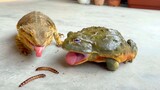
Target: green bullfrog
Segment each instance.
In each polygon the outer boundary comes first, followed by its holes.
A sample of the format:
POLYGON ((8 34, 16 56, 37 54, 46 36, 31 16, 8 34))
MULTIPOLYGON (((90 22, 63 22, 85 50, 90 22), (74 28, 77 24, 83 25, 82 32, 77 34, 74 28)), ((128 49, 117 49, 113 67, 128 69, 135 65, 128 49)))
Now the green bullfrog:
POLYGON ((105 28, 106 27, 101 27, 91 26, 93 27, 84 28, 80 31, 76 32, 72 32, 70 31, 67 35, 67 37, 64 41, 62 45, 62 48, 68 51, 69 51, 66 56, 66 62, 70 65, 78 65, 83 63, 89 61, 100 63, 102 62, 106 63, 106 68, 111 71, 114 71, 118 69, 120 63, 132 62, 134 58, 135 58, 137 54, 137 49, 138 51, 136 44, 133 40, 130 39, 126 41, 125 40, 121 34, 117 30, 105 28))

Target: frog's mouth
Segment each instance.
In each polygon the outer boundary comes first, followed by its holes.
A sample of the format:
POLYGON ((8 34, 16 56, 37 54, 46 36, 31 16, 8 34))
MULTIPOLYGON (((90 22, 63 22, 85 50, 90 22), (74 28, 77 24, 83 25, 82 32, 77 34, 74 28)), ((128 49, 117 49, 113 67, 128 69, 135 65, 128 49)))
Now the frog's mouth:
POLYGON ((70 65, 76 65, 86 62, 89 55, 88 54, 84 54, 75 52, 68 52, 66 56, 66 62, 70 65))
POLYGON ((43 46, 34 46, 34 51, 35 49, 36 55, 37 57, 41 57, 42 55, 42 51, 43 51, 45 47, 43 46))
POLYGON ((33 48, 35 52, 37 57, 41 57, 42 56, 42 52, 45 48, 45 46, 36 45, 34 44, 24 36, 20 38, 24 38, 22 39, 25 40, 26 44, 30 44, 28 45, 32 47, 30 48, 33 48))

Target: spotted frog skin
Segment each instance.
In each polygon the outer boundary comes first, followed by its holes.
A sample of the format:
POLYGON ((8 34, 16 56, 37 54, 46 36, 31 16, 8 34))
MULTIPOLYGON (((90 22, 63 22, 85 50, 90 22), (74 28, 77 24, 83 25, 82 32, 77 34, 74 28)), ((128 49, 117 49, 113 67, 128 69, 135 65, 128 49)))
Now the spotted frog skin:
POLYGON ((44 48, 51 44, 53 37, 55 38, 56 42, 57 45, 60 46, 62 45, 62 41, 60 39, 60 35, 57 31, 55 24, 53 22, 49 17, 38 11, 33 11, 25 15, 19 20, 17 24, 17 28, 18 34, 16 36, 16 44, 21 53, 25 55, 31 54, 32 51, 34 51, 36 52, 36 56, 39 57, 42 55, 42 50, 43 52, 44 48))
POLYGON ((99 63, 101 62, 105 62, 106 64, 107 69, 113 71, 117 70, 119 66, 119 63, 131 62, 133 61, 133 60, 136 56, 137 52, 137 48, 136 44, 133 40, 129 39, 130 40, 125 41, 121 34, 116 30, 110 29, 103 27, 97 27, 93 26, 91 27, 85 28, 80 31, 76 32, 70 32, 67 34, 67 38, 64 41, 62 45, 62 48, 70 52, 66 55, 66 62, 71 65, 76 65, 81 64, 85 62, 90 61, 99 63))

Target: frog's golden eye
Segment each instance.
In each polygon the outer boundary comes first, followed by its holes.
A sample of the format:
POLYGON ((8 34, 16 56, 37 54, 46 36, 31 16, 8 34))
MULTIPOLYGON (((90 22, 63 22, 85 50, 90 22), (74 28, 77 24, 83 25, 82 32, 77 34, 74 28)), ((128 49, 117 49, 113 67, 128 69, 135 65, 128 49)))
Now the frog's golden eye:
POLYGON ((27 31, 27 35, 31 37, 32 37, 33 33, 28 33, 27 31))
POLYGON ((32 36, 30 33, 27 33, 31 38, 32 36))
POLYGON ((80 43, 82 41, 78 38, 77 38, 75 39, 74 40, 75 43, 80 43))

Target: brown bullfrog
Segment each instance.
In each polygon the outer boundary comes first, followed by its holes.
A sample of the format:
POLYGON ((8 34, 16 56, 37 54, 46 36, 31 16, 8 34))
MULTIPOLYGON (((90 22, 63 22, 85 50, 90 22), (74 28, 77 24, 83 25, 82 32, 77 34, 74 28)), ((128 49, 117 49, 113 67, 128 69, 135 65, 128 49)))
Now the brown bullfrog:
POLYGON ((62 45, 62 48, 67 50, 69 51, 67 55, 66 56, 66 62, 71 65, 76 65, 81 64, 88 61, 91 61, 99 63, 101 62, 105 62, 106 64, 107 69, 113 71, 119 68, 119 63, 130 61, 131 63, 133 59, 134 59, 137 53, 137 48, 136 44, 133 40, 129 39, 130 40, 125 41, 121 34, 116 30, 110 29, 103 27, 96 27, 95 26, 91 27, 85 28, 80 31, 76 32, 70 32, 67 34, 67 38, 64 41, 62 45))
POLYGON ((42 50, 43 52, 44 48, 51 44, 53 37, 54 37, 58 46, 61 46, 62 42, 60 39, 60 34, 58 32, 54 23, 49 17, 42 13, 38 11, 33 11, 25 15, 18 21, 17 26, 18 34, 16 36, 16 42, 17 46, 22 54, 27 55, 31 53, 31 51, 35 51, 36 52, 36 56, 39 57, 42 55, 42 50))

